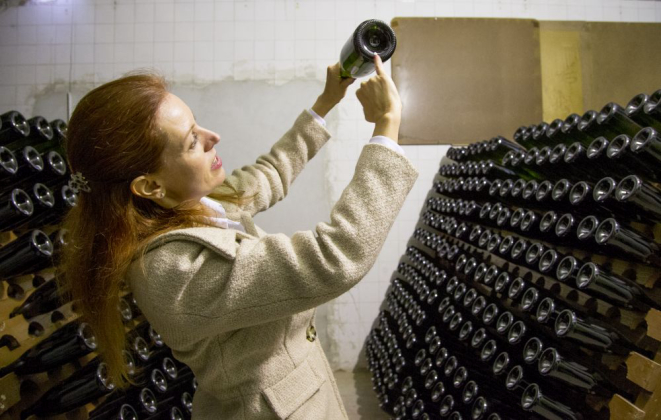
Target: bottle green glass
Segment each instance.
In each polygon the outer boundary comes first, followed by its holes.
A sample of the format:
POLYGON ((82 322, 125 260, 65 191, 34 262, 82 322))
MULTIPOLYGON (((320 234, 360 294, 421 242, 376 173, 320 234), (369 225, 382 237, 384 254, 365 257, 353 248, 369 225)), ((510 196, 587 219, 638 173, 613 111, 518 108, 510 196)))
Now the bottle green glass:
POLYGON ((646 114, 644 110, 650 99, 647 94, 642 93, 633 97, 626 106, 625 111, 628 117, 643 127, 652 127, 657 130, 661 130, 661 121, 650 115, 646 114))
POLYGON ((532 141, 537 147, 542 147, 548 144, 549 140, 547 135, 547 131, 549 127, 549 124, 545 122, 541 122, 534 127, 532 134, 532 141))
POLYGON ((600 114, 592 109, 584 113, 578 126, 580 131, 588 136, 595 138, 602 136, 606 137, 607 139, 611 139, 620 134, 615 130, 610 129, 607 124, 603 125, 599 124, 598 120, 600 114))
POLYGON ((563 136, 562 128, 564 124, 564 120, 560 119, 555 119, 550 123, 548 128, 546 134, 552 145, 554 145, 562 141, 563 136))
POLYGON ((394 32, 390 26, 381 20, 371 19, 361 23, 347 41, 343 47, 340 54, 341 76, 343 78, 353 77, 354 78, 362 77, 374 72, 375 68, 373 61, 374 55, 378 54, 384 63, 390 58, 396 49, 396 37, 394 32))
POLYGON ((575 142, 579 142, 587 147, 591 143, 594 138, 579 129, 582 117, 574 113, 566 117, 561 129, 562 133, 562 137, 561 140, 564 144, 569 145, 575 142))
POLYGON ((661 123, 661 89, 659 89, 650 96, 647 103, 644 106, 644 110, 645 114, 655 119, 661 123))
POLYGON ((608 130, 615 132, 619 135, 622 134, 626 134, 630 136, 635 136, 635 134, 643 128, 629 117, 621 106, 613 102, 610 102, 604 106, 599 114, 597 122, 601 126, 608 130))
POLYGON ((0 115, 0 145, 4 145, 23 138, 30 135, 30 126, 25 118, 17 111, 10 111, 0 115))

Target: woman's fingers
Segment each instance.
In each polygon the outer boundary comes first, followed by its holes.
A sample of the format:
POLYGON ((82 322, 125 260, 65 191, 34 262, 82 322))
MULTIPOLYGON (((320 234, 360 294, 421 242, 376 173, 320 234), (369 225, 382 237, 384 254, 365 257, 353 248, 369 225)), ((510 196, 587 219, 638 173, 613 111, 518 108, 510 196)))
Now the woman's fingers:
POLYGON ((382 60, 378 54, 374 54, 374 61, 377 75, 381 76, 385 74, 385 71, 382 60))

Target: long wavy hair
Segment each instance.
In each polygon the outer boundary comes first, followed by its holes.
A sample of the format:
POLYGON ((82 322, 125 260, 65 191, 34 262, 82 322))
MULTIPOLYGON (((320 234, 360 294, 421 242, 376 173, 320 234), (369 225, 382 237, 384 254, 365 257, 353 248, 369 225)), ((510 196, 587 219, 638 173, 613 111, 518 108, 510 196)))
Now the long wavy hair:
MULTIPOLYGON (((107 364, 109 374, 119 389, 132 384, 121 351, 127 348, 125 330, 118 311, 119 298, 124 286, 124 277, 133 259, 142 253, 146 245, 156 236, 175 229, 202 225, 200 216, 208 215, 203 205, 166 209, 150 200, 138 197, 131 192, 130 183, 136 177, 158 171, 162 163, 161 157, 167 140, 158 127, 157 113, 168 92, 164 77, 151 73, 139 73, 126 76, 97 87, 84 96, 75 108, 69 123, 65 147, 71 173, 81 173, 89 183, 92 192, 79 194, 77 205, 65 216, 63 227, 69 230, 71 245, 63 250, 59 283, 61 293, 70 295, 76 301, 83 320, 91 325, 96 337, 100 356, 107 364)), ((210 196, 216 199, 230 201, 240 205, 245 200, 241 193, 223 185, 210 196)))

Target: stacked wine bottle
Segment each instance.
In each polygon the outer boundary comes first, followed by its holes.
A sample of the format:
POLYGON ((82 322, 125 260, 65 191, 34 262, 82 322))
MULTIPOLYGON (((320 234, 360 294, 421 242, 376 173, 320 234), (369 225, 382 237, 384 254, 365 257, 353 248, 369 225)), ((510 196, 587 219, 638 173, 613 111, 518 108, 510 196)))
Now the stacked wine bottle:
POLYGON ((367 354, 375 390, 383 410, 398 419, 623 419, 619 406, 633 406, 640 413, 654 391, 645 375, 658 375, 659 336, 652 322, 661 308, 661 288, 655 284, 661 264, 661 190, 657 184, 661 178, 661 89, 650 95, 638 94, 624 107, 612 102, 597 110, 517 129, 512 141, 500 136, 464 147, 450 149, 439 170, 414 233, 392 279, 384 307, 367 341, 367 354))
POLYGON ((176 360, 169 349, 145 319, 129 293, 123 291, 117 315, 124 323, 129 350, 124 352, 125 362, 137 385, 125 390, 116 390, 112 378, 108 377, 106 364, 97 355, 97 344, 93 329, 79 319, 74 302, 58 292, 57 277, 63 274, 57 270, 58 257, 61 247, 68 245, 68 234, 59 225, 67 211, 76 204, 77 195, 68 185, 69 177, 63 145, 67 127, 63 120, 49 121, 40 116, 26 119, 15 110, 0 115, 0 284, 2 293, 0 300, 0 419, 57 418, 123 419, 186 419, 191 417, 193 396, 197 385, 191 369, 176 360))

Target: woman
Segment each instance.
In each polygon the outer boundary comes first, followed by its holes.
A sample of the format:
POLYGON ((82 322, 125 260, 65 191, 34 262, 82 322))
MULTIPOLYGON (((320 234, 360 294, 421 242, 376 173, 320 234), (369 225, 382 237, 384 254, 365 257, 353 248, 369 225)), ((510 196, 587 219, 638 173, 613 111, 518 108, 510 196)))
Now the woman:
POLYGON ((194 400, 193 419, 330 419, 347 418, 340 396, 314 329, 314 308, 344 293, 360 281, 373 264, 395 218, 418 174, 396 143, 402 107, 395 85, 385 72, 379 56, 374 57, 378 74, 362 84, 357 93, 367 121, 375 123, 374 138, 363 148, 353 178, 334 207, 330 223, 320 223, 314 231, 298 232, 291 236, 265 233, 252 223, 252 216, 280 201, 299 172, 330 137, 322 118, 342 99, 353 79, 339 79, 339 65, 328 67, 326 87, 314 105, 299 116, 292 128, 257 163, 234 171, 227 179, 214 147, 219 141, 219 135, 199 126, 185 103, 166 91, 161 79, 148 75, 129 76, 94 89, 77 105, 70 122, 66 152, 80 192, 79 202, 66 221, 74 243, 65 256, 66 284, 94 329, 103 355, 118 386, 126 385, 121 355, 125 336, 116 311, 121 284, 125 281, 145 316, 179 360, 192 367, 199 384, 194 400))

